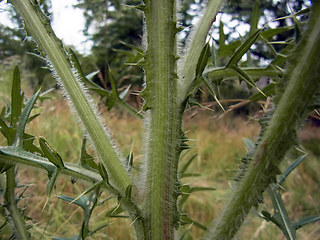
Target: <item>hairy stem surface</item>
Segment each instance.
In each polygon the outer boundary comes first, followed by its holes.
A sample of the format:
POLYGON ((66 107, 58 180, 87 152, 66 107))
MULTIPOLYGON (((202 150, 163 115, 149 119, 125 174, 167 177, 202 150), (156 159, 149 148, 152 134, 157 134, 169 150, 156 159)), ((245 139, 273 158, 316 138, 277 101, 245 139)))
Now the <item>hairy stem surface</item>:
POLYGON ((309 23, 310 27, 307 34, 300 42, 291 58, 291 62, 288 73, 285 77, 290 79, 288 85, 282 96, 274 114, 264 135, 254 157, 251 165, 235 190, 222 215, 216 225, 212 234, 209 239, 220 240, 227 240, 232 239, 240 227, 251 208, 258 204, 258 199, 271 182, 275 181, 275 177, 279 172, 278 167, 285 154, 293 142, 295 130, 308 111, 308 106, 310 106, 314 100, 315 93, 319 91, 320 83, 320 57, 319 53, 320 49, 320 30, 319 26, 320 22, 320 4, 315 4, 314 11, 309 23))
POLYGON ((25 240, 29 239, 29 234, 27 231, 27 229, 25 221, 20 209, 18 208, 15 193, 15 189, 16 185, 15 180, 15 167, 12 167, 6 171, 6 191, 4 196, 5 202, 5 204, 10 213, 10 222, 12 226, 14 234, 14 236, 18 239, 25 240))
POLYGON ((175 217, 177 213, 176 206, 177 163, 179 154, 179 133, 181 125, 181 121, 179 121, 179 109, 176 98, 177 90, 176 59, 176 41, 175 34, 177 33, 176 20, 176 8, 174 0, 149 0, 145 2, 145 11, 147 34, 147 41, 148 47, 146 53, 145 60, 146 82, 147 86, 145 92, 146 107, 150 113, 148 138, 147 157, 146 197, 145 214, 148 232, 148 239, 174 239, 174 225, 176 221, 175 217))
POLYGON ((88 98, 84 92, 83 88, 79 83, 73 71, 72 66, 64 50, 62 45, 56 37, 53 32, 50 25, 50 21, 41 11, 36 1, 24 0, 10 0, 10 3, 13 4, 23 19, 27 33, 32 36, 37 43, 40 50, 44 52, 60 79, 71 101, 74 108, 78 114, 85 128, 92 140, 100 160, 108 171, 111 183, 124 193, 128 185, 133 184, 129 176, 129 175, 120 161, 119 156, 111 142, 110 137, 106 132, 103 126, 99 120, 96 113, 93 109, 88 98))

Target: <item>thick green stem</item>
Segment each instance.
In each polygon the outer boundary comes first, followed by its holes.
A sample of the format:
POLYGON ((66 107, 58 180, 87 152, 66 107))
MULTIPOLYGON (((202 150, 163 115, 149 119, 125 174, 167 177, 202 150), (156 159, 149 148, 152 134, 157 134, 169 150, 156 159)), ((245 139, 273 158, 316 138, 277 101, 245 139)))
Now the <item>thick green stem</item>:
POLYGON ((279 172, 278 167, 285 154, 293 142, 296 127, 305 115, 314 98, 316 91, 319 91, 320 83, 320 27, 320 4, 318 4, 310 21, 311 27, 305 37, 301 41, 292 57, 287 77, 290 79, 285 91, 282 96, 273 116, 257 150, 252 162, 246 173, 235 190, 220 219, 218 220, 210 239, 219 240, 227 240, 232 239, 240 227, 251 208, 258 204, 258 198, 261 197, 262 193, 275 178, 279 172))
POLYGON ((14 191, 16 186, 15 181, 15 167, 12 167, 6 171, 6 191, 4 196, 6 209, 7 208, 9 210, 10 216, 10 222, 12 225, 13 231, 16 238, 17 239, 26 240, 30 239, 29 236, 30 236, 27 230, 26 224, 23 216, 20 209, 18 208, 17 203, 15 196, 15 191, 14 191))
POLYGON ((175 34, 177 33, 176 20, 176 8, 174 0, 151 0, 145 1, 145 11, 147 34, 147 40, 148 48, 146 52, 146 60, 145 67, 147 88, 144 95, 146 102, 146 107, 150 108, 148 137, 147 156, 146 198, 145 213, 145 218, 147 226, 148 239, 174 239, 174 225, 176 221, 175 217, 177 213, 176 205, 177 167, 179 151, 179 135, 181 127, 181 121, 179 109, 176 98, 177 92, 176 57, 176 39, 175 34))
POLYGON ((40 50, 43 51, 52 65, 63 85, 67 94, 70 99, 73 106, 79 116, 95 147, 100 160, 108 171, 109 177, 112 184, 124 193, 128 185, 133 184, 128 173, 125 169, 119 158, 120 158, 102 124, 99 120, 96 113, 93 109, 88 98, 84 92, 83 87, 79 83, 68 58, 62 46, 59 42, 51 29, 50 22, 47 18, 41 11, 35 0, 10 0, 10 3, 13 4, 23 19, 28 34, 32 36, 37 43, 40 50))

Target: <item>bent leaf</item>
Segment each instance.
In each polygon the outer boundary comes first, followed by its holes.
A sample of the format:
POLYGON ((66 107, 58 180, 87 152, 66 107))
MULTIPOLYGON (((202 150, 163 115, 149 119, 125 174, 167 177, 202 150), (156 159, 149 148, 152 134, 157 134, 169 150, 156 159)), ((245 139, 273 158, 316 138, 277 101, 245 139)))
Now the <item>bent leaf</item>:
POLYGON ((56 166, 59 168, 64 168, 64 164, 61 157, 48 143, 45 139, 41 138, 39 140, 40 146, 44 154, 48 159, 51 162, 56 166))

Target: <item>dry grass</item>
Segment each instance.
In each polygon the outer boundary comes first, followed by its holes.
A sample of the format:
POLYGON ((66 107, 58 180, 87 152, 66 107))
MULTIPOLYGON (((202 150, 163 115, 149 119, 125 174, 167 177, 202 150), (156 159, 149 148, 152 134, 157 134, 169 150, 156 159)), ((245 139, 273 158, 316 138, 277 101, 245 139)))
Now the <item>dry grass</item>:
MULTIPOLYGON (((190 166, 189 171, 200 173, 200 177, 184 178, 183 182, 195 186, 213 187, 217 190, 192 194, 184 207, 184 211, 190 214, 191 218, 205 225, 210 225, 211 219, 219 214, 231 191, 231 187, 239 159, 245 154, 245 149, 242 139, 244 137, 254 140, 260 128, 256 122, 229 115, 222 119, 215 119, 207 113, 203 113, 185 121, 184 127, 190 140, 189 144, 193 147, 189 154, 197 152, 198 156, 190 166)), ((45 190, 48 179, 45 173, 27 169, 20 168, 19 175, 19 183, 33 183, 25 193, 28 197, 19 204, 27 206, 26 214, 32 217, 35 224, 31 230, 34 239, 49 239, 53 236, 71 237, 79 232, 81 226, 82 212, 80 208, 57 199, 54 195, 64 195, 77 196, 87 187, 82 181, 72 185, 70 179, 61 177, 53 194, 44 210, 43 207, 46 201, 46 195, 45 190)), ((28 126, 27 132, 39 136, 43 136, 61 155, 64 161, 77 162, 79 157, 82 138, 82 131, 62 97, 57 97, 56 99, 44 102, 39 110, 43 113, 28 126)), ((319 204, 320 194, 319 155, 314 155, 294 172, 287 181, 285 187, 284 198, 292 218, 297 220, 303 216, 320 214, 319 204)), ((142 160, 142 151, 143 125, 141 121, 127 114, 114 111, 108 112, 102 107, 102 117, 112 131, 121 151, 125 156, 129 153, 132 145, 136 164, 142 160)), ((129 221, 125 219, 105 219, 106 212, 117 203, 109 202, 95 209, 91 224, 96 227, 108 222, 110 224, 91 238, 95 240, 106 239, 133 239, 131 235, 132 231, 129 221)), ((249 217, 238 235, 238 239, 284 239, 280 231, 270 224, 255 216, 254 212, 249 217)), ((320 231, 319 224, 313 224, 298 231, 298 239, 319 239, 320 231)), ((185 239, 200 239, 205 233, 194 225, 185 239)), ((271 209, 267 198, 265 206, 271 209)), ((309 141, 310 137, 302 138, 305 142, 309 141)), ((306 131, 303 136, 308 136, 306 131)), ((106 193, 103 197, 108 197, 106 193)))

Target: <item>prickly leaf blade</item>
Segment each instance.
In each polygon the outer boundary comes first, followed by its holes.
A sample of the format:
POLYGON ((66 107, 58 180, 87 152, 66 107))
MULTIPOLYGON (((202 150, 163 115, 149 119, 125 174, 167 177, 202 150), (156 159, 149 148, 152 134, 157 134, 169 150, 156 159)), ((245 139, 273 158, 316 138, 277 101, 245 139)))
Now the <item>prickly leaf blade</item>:
POLYGON ((202 50, 199 58, 198 61, 196 68, 196 77, 200 77, 202 74, 208 62, 208 61, 210 54, 210 45, 208 41, 204 46, 202 50))
POLYGON ((45 139, 41 138, 40 137, 39 141, 41 149, 46 157, 47 157, 49 161, 53 163, 53 164, 59 168, 64 168, 64 165, 61 157, 49 144, 45 139))
POLYGON ((80 163, 84 168, 98 170, 98 165, 94 162, 94 158, 90 155, 87 153, 86 148, 86 138, 84 138, 82 144, 80 158, 80 163))
POLYGON ((80 198, 76 199, 72 197, 66 196, 58 196, 58 198, 71 203, 75 204, 79 206, 85 211, 87 211, 88 205, 87 206, 87 201, 89 200, 87 196, 83 195, 85 196, 81 196, 80 198))
POLYGON ((296 234, 295 228, 293 227, 291 223, 284 203, 281 197, 279 186, 272 184, 272 185, 268 190, 269 194, 271 198, 274 209, 274 214, 271 218, 270 220, 277 225, 286 237, 289 240, 295 240, 296 234))
POLYGON ((42 89, 39 89, 32 97, 32 98, 28 100, 22 113, 20 117, 20 118, 17 129, 15 140, 15 146, 22 148, 23 146, 23 142, 25 127, 27 123, 31 112, 38 97, 39 97, 40 91, 42 89))
POLYGON ((262 29, 258 29, 251 35, 245 41, 237 50, 233 55, 229 61, 226 67, 231 67, 229 66, 237 65, 237 64, 241 59, 243 55, 247 52, 256 41, 259 36, 262 29))
POLYGON ((308 224, 318 222, 316 221, 320 221, 320 216, 308 216, 310 217, 306 217, 295 223, 293 223, 293 226, 296 230, 308 224))
POLYGON ((57 168, 54 173, 50 178, 46 188, 47 197, 49 198, 51 195, 56 183, 57 177, 58 179, 60 169, 57 168))
POLYGON ((16 66, 14 70, 12 87, 11 96, 11 125, 14 127, 16 127, 19 120, 21 114, 22 104, 21 86, 20 73, 18 67, 16 66))

